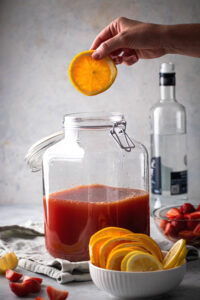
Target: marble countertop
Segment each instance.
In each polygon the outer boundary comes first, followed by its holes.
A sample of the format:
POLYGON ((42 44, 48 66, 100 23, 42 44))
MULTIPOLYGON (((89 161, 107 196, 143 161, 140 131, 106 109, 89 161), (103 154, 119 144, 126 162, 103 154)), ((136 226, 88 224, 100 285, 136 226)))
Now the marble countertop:
MULTIPOLYGON (((46 290, 46 286, 50 285, 56 288, 66 290, 69 292, 68 300, 106 300, 112 299, 111 296, 100 290, 90 281, 86 282, 74 282, 61 285, 54 280, 45 276, 40 275, 43 279, 43 286, 40 295, 47 299, 46 290)), ((181 284, 173 291, 167 294, 157 297, 152 297, 147 299, 152 300, 160 299, 165 300, 196 300, 200 299, 200 260, 187 263, 187 271, 185 276, 181 284)), ((34 220, 39 221, 43 220, 43 210, 42 206, 24 205, 11 205, 7 206, 0 206, 0 226, 2 226, 22 223, 30 219, 34 220)), ((16 296, 10 291, 8 283, 4 276, 0 276, 0 300, 16 300, 16 296)), ((24 275, 29 275, 33 276, 33 273, 23 270, 24 275)), ((32 294, 23 299, 34 299, 36 298, 32 294)))

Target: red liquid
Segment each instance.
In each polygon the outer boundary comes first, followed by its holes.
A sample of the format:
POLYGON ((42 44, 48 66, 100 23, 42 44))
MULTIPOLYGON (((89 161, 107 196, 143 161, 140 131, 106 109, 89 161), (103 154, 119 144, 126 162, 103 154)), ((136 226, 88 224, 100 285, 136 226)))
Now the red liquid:
POLYGON ((88 245, 91 235, 100 229, 107 226, 116 226, 129 229, 134 232, 149 234, 149 195, 146 191, 132 189, 118 188, 95 184, 88 186, 81 186, 51 194, 47 200, 44 197, 45 225, 45 236, 47 249, 52 256, 66 259, 72 261, 89 260, 88 245))

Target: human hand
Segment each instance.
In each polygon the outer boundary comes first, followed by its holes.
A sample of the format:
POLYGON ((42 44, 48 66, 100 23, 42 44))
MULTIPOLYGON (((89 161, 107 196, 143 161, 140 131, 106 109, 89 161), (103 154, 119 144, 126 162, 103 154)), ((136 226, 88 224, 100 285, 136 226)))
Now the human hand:
POLYGON ((115 20, 109 24, 106 28, 101 31, 92 44, 91 49, 96 50, 93 54, 92 57, 97 60, 103 58, 108 55, 113 59, 116 64, 120 64, 123 63, 127 65, 131 65, 137 62, 140 58, 145 59, 149 59, 156 58, 162 56, 166 54, 166 50, 161 47, 161 35, 164 25, 160 25, 140 22, 122 17, 115 20))

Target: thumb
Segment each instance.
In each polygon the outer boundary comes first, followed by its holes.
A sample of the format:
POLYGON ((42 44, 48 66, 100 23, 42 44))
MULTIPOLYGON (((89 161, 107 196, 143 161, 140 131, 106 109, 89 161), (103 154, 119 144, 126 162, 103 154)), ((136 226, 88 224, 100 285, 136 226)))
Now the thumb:
POLYGON ((92 55, 92 58, 97 59, 95 60, 101 59, 107 56, 113 52, 113 51, 118 50, 122 46, 120 42, 119 34, 107 40, 100 45, 95 51, 92 55))

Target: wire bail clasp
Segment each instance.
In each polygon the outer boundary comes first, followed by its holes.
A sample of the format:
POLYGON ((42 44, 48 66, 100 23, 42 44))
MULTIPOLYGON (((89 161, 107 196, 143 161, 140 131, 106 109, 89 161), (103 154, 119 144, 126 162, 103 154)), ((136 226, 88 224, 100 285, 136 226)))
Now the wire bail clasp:
POLYGON ((126 132, 126 121, 122 121, 118 122, 115 122, 110 132, 112 136, 122 149, 123 149, 128 152, 131 152, 131 149, 135 148, 135 144, 133 142, 126 132), (125 140, 126 145, 123 144, 120 136, 122 133, 123 137, 125 140))

